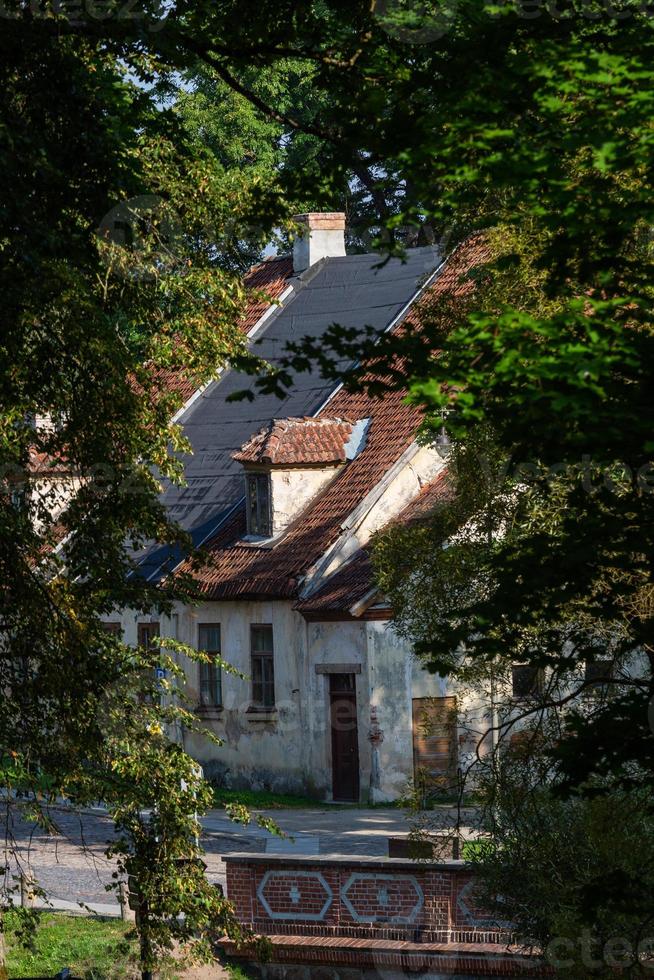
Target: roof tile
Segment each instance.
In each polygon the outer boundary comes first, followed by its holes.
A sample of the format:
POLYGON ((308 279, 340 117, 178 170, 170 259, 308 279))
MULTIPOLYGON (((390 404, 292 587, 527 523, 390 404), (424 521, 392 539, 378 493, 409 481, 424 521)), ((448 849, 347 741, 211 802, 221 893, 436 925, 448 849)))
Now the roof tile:
MULTIPOLYGON (((252 294, 241 323, 242 331, 247 334, 257 323, 261 317, 271 305, 271 301, 278 300, 288 285, 288 280, 293 274, 292 258, 284 256, 270 258, 253 267, 244 278, 244 286, 252 294)), ((152 377, 162 393, 178 393, 185 402, 198 390, 198 381, 193 375, 183 369, 177 368, 173 369, 161 368, 153 372, 152 377)))
MULTIPOLYGON (((349 561, 328 578, 320 588, 306 598, 298 602, 295 607, 304 614, 346 612, 366 595, 374 585, 374 572, 369 550, 364 548, 357 551, 349 561)), ((447 470, 442 470, 435 479, 428 484, 414 500, 409 503, 392 523, 405 525, 426 520, 438 505, 450 497, 452 490, 452 484, 448 476, 447 470)))
POLYGON ((234 459, 243 463, 264 463, 272 465, 332 464, 346 462, 346 447, 353 430, 353 423, 349 420, 337 418, 309 418, 276 419, 263 428, 237 452, 232 455, 234 459))
MULTIPOLYGON (((362 392, 351 392, 341 387, 317 417, 325 420, 371 419, 366 442, 362 451, 342 469, 319 496, 301 513, 274 547, 260 547, 240 540, 246 532, 245 505, 241 505, 206 545, 209 561, 195 576, 202 595, 207 599, 296 598, 300 581, 311 566, 337 539, 342 532, 342 523, 357 505, 376 485, 410 445, 422 418, 421 409, 405 403, 405 392, 389 391, 381 398, 362 392)), ((429 302, 434 303, 440 295, 463 296, 475 287, 466 273, 488 259, 487 249, 480 239, 472 239, 459 248, 429 291, 429 302)), ((415 306, 401 325, 402 329, 420 324, 415 306)), ((412 505, 419 509, 425 502, 421 495, 412 505)), ((184 562, 181 567, 186 571, 191 570, 191 564, 184 562)))

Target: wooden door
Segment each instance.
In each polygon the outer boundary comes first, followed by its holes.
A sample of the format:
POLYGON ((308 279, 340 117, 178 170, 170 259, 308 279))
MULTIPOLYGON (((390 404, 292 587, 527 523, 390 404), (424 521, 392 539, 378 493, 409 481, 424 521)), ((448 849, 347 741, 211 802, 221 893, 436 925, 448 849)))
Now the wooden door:
POLYGON ((355 674, 330 674, 330 715, 331 733, 333 798, 340 801, 359 802, 359 761, 355 674))
POLYGON ((417 698, 412 701, 413 730, 414 779, 417 785, 423 786, 426 793, 437 791, 451 794, 457 790, 457 712, 456 697, 442 697, 440 698, 417 698))

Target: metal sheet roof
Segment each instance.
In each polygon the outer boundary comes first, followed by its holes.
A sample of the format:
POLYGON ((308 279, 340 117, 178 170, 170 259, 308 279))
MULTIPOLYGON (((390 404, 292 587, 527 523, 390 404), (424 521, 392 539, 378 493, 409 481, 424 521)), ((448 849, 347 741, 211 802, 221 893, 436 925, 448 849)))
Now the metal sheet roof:
MULTIPOLYGON (((187 486, 165 485, 162 499, 171 518, 191 534, 196 545, 212 534, 242 497, 244 488, 242 466, 231 458, 232 454, 265 424, 274 418, 310 416, 316 413, 336 386, 314 374, 299 374, 284 400, 272 395, 259 395, 252 401, 228 402, 229 394, 252 387, 252 378, 230 369, 205 390, 179 420, 195 452, 184 458, 187 486)), ((436 248, 427 247, 409 250, 404 261, 393 259, 380 266, 377 255, 358 255, 325 259, 298 278, 290 280, 296 291, 265 323, 253 348, 274 364, 282 354, 288 342, 308 336, 318 340, 334 322, 352 328, 371 327, 381 333, 396 319, 441 262, 436 248)), ((149 577, 170 569, 172 555, 168 548, 155 547, 144 554, 140 570, 149 577)))

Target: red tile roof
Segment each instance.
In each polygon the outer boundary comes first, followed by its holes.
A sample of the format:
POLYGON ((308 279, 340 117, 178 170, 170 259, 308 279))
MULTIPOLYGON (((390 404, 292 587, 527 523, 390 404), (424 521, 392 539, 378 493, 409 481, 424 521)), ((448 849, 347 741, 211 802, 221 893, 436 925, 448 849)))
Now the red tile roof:
POLYGON ((363 599, 372 587, 374 579, 371 557, 368 549, 359 549, 348 562, 333 574, 317 592, 296 604, 295 608, 308 617, 312 617, 318 614, 348 613, 352 606, 363 599))
POLYGON ((264 548, 237 540, 245 533, 245 510, 243 506, 207 546, 211 564, 198 573, 199 588, 206 598, 254 597, 268 595, 291 597, 296 594, 298 580, 310 566, 339 536, 343 520, 384 475, 410 444, 420 420, 420 410, 406 406, 402 392, 389 394, 384 400, 373 401, 367 394, 350 394, 341 389, 329 404, 330 415, 372 418, 365 447, 357 457, 348 463, 320 495, 296 520, 274 548, 264 548))
MULTIPOLYGON (((305 615, 314 617, 319 614, 347 613, 356 603, 361 601, 374 586, 374 573, 369 549, 359 549, 349 561, 328 578, 316 592, 296 604, 295 608, 305 615)), ((414 500, 410 502, 392 523, 405 525, 426 519, 438 505, 450 497, 452 489, 452 484, 448 476, 447 470, 443 470, 432 482, 428 484, 414 500)))
MULTIPOLYGON (((284 256, 266 260, 253 267, 246 275, 244 279, 245 288, 252 293, 241 323, 242 331, 247 334, 257 323, 261 317, 271 305, 271 301, 278 300, 288 285, 288 281, 293 273, 292 258, 284 256)), ((182 369, 160 368, 153 372, 152 377, 162 392, 179 394, 185 403, 195 392, 199 386, 197 379, 190 373, 182 369)))
POLYGON ((29 450, 29 455, 27 469, 28 473, 33 476, 46 476, 67 475, 72 472, 72 467, 64 453, 57 457, 53 456, 48 453, 33 446, 29 450))
MULTIPOLYGON (((358 456, 348 463, 309 506, 302 512, 275 546, 261 547, 241 539, 246 533, 245 504, 238 508, 205 547, 208 564, 194 573, 200 591, 206 599, 259 598, 267 597, 294 598, 301 580, 307 571, 341 535, 343 521, 375 486, 412 443, 421 420, 420 408, 406 404, 404 391, 390 391, 381 399, 362 392, 350 392, 342 387, 330 400, 318 417, 332 419, 371 419, 365 446, 358 456)), ((443 295, 462 296, 475 287, 465 274, 488 259, 487 250, 478 238, 460 246, 429 292, 430 305, 443 295)), ((419 314, 414 307, 402 325, 402 329, 417 325, 419 314)), ((181 569, 191 571, 190 563, 184 562, 181 569)))
POLYGON ((233 454, 234 459, 243 463, 265 463, 273 465, 289 465, 342 463, 346 462, 346 446, 353 431, 353 422, 343 419, 305 417, 301 418, 275 419, 242 446, 241 450, 233 454))
POLYGON ((278 300, 288 285, 288 281, 293 275, 293 265, 291 256, 282 256, 268 259, 253 267, 245 277, 245 287, 254 293, 247 308, 242 324, 243 331, 247 333, 253 328, 270 305, 270 300, 278 300), (258 295, 254 294, 256 290, 258 295))
POLYGON ((69 526, 62 520, 58 521, 47 527, 47 529, 41 531, 41 542, 38 551, 39 558, 44 559, 53 554, 59 545, 64 541, 71 530, 69 526))
POLYGON ((426 520, 440 504, 451 498, 453 491, 453 486, 451 478, 447 469, 443 469, 436 478, 424 487, 421 491, 403 510, 394 522, 405 526, 426 520))

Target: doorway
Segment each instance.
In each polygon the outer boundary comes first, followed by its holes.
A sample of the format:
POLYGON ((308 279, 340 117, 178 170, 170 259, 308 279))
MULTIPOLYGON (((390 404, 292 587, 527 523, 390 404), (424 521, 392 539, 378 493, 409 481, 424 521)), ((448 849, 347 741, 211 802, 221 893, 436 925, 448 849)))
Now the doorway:
POLYGON ((344 802, 359 802, 359 758, 355 674, 351 673, 334 673, 329 675, 330 718, 331 734, 333 799, 344 802))

